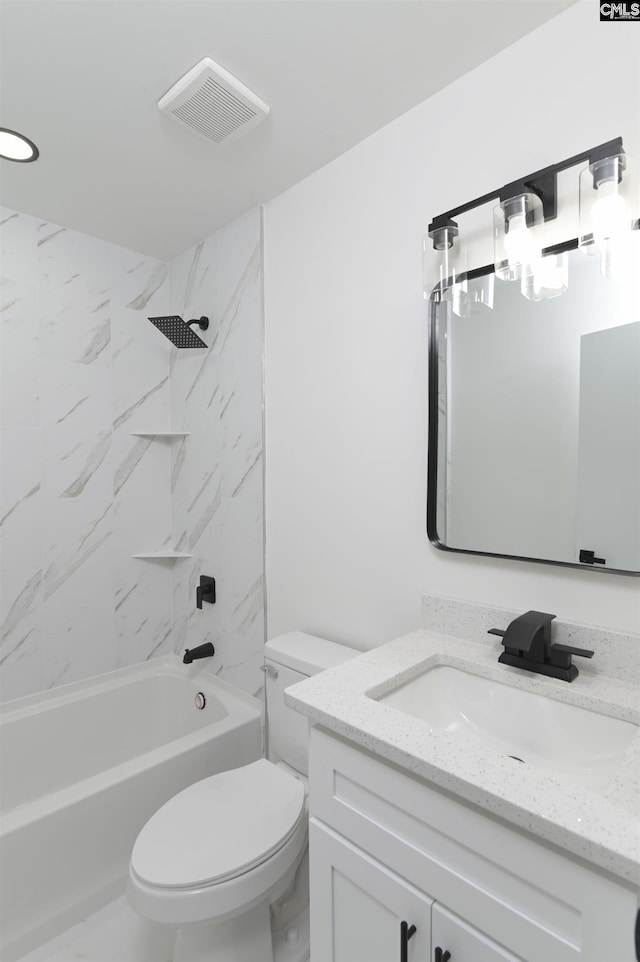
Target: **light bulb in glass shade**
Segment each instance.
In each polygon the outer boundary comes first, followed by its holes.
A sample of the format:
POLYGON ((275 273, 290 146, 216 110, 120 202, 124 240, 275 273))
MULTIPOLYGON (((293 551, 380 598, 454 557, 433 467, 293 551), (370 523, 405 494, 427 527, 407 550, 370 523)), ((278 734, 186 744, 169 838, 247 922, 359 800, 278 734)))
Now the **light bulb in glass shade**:
POLYGON ((598 198, 593 205, 591 213, 594 243, 600 255, 600 267, 602 276, 610 281, 628 269, 627 261, 630 251, 630 224, 631 216, 628 204, 618 191, 618 182, 612 180, 601 183, 598 187, 598 198))
POLYGON ((541 247, 536 242, 526 224, 526 216, 522 213, 516 213, 509 218, 508 229, 504 239, 504 245, 509 266, 513 270, 524 264, 534 264, 541 256, 541 247))
POLYGON ((597 192, 598 198, 593 205, 591 212, 594 242, 599 245, 604 241, 619 238, 629 231, 631 217, 628 204, 618 191, 617 181, 610 180, 600 184, 597 192))
POLYGON ((591 163, 580 173, 580 247, 588 253, 599 255, 601 274, 608 279, 623 277, 634 268, 633 255, 634 228, 640 209, 640 181, 636 162, 627 154, 622 153, 600 158, 591 163))
POLYGON ((538 195, 531 193, 522 193, 504 199, 493 211, 494 227, 494 254, 495 276, 502 280, 510 281, 521 280, 533 273, 534 267, 541 254, 541 247, 538 239, 539 231, 544 222, 542 202, 538 195))

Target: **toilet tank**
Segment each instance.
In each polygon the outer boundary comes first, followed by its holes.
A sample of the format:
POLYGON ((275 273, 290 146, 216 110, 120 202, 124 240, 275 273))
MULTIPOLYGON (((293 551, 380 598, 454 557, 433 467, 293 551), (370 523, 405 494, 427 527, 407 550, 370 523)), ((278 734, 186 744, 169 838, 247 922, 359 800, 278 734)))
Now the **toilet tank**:
POLYGON ((265 643, 266 687, 269 739, 269 756, 272 761, 283 761, 301 774, 308 775, 308 754, 309 724, 307 718, 284 705, 284 692, 286 688, 318 672, 354 657, 362 652, 352 648, 301 632, 292 632, 277 637, 265 643))

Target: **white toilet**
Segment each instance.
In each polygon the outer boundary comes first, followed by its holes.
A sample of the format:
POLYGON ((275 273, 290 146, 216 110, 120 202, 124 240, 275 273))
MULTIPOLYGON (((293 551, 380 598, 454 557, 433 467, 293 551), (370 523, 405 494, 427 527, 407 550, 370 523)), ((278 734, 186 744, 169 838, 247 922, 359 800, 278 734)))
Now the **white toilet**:
POLYGON ((178 928, 173 962, 304 962, 308 957, 308 823, 306 797, 308 720, 284 705, 283 689, 309 676, 359 654, 356 650, 296 631, 276 638, 265 645, 266 698, 270 757, 208 778, 189 786, 161 807, 144 826, 135 843, 130 862, 127 896, 133 909, 146 919, 178 928))

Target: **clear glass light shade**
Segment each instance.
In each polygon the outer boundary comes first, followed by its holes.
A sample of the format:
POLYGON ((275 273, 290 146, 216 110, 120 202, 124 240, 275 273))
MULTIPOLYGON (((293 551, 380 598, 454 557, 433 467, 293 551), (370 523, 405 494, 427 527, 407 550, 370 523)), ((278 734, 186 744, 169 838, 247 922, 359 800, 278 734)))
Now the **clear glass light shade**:
POLYGON ((535 301, 552 298, 563 294, 568 288, 568 251, 557 254, 549 254, 540 257, 532 274, 522 279, 521 284, 521 292, 527 299, 535 301))
POLYGON ((460 277, 466 273, 466 252, 458 237, 457 228, 443 227, 430 232, 423 238, 423 265, 424 295, 427 299, 433 295, 437 301, 452 300, 454 296, 454 288, 460 284, 460 277))
POLYGON ((536 194, 524 193, 502 201, 494 210, 494 260, 496 276, 503 280, 520 280, 533 274, 537 263, 540 259, 542 246, 539 238, 540 230, 544 222, 542 202, 536 194))
POLYGON ((458 284, 454 285, 452 307, 454 313, 461 317, 474 317, 481 316, 488 310, 493 309, 494 297, 494 273, 488 273, 475 277, 462 279, 458 284))
POLYGON ((580 247, 588 253, 599 255, 601 260, 601 272, 605 278, 611 279, 628 271, 631 266, 632 230, 637 228, 640 215, 640 179, 636 163, 628 154, 619 154, 595 162, 582 171, 580 177, 580 247))

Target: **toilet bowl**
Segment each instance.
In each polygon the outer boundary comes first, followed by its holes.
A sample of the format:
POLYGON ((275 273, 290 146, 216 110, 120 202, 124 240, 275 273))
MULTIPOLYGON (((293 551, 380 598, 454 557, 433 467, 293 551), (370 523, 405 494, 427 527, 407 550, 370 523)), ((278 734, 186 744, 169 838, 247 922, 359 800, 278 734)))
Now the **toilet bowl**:
POLYGON ((203 779, 174 796, 151 817, 138 836, 131 855, 127 893, 130 904, 143 918, 177 928, 174 962, 304 962, 308 957, 308 938, 304 936, 305 924, 292 928, 278 941, 275 957, 270 908, 291 891, 298 867, 306 869, 305 855, 308 837, 308 817, 306 797, 306 748, 309 730, 306 720, 283 706, 283 687, 359 653, 353 650, 300 633, 291 633, 265 645, 268 716, 274 715, 273 761, 265 759, 203 779))

